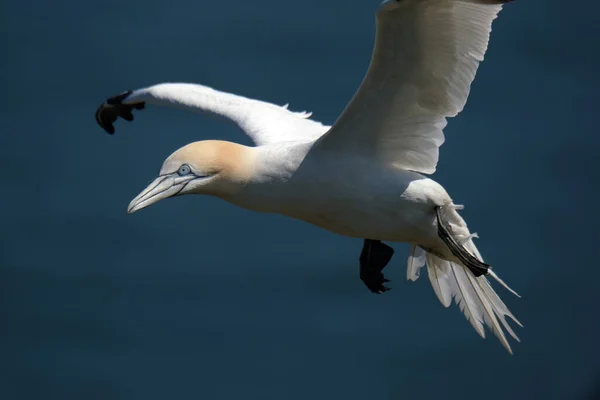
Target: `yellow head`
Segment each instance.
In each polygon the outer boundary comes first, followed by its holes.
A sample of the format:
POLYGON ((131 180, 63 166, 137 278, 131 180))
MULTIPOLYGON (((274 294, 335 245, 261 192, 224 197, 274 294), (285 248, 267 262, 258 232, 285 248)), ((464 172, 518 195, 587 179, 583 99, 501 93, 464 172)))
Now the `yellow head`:
POLYGON ((209 140, 191 143, 179 149, 166 159, 157 178, 128 205, 128 213, 133 213, 139 210, 166 198, 187 194, 207 194, 220 197, 226 197, 236 193, 253 175, 254 155, 252 148, 234 143, 222 141, 209 140))

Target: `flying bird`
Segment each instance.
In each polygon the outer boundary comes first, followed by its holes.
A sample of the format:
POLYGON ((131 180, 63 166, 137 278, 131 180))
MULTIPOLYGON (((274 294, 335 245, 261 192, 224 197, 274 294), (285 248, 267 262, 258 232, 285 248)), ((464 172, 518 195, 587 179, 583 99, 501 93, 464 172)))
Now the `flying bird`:
POLYGON ((359 88, 339 118, 330 127, 310 118, 312 113, 292 111, 287 107, 220 91, 203 85, 186 83, 163 83, 125 92, 107 99, 96 111, 96 121, 110 134, 115 133, 114 123, 118 118, 133 121, 133 110, 142 110, 147 104, 171 106, 225 118, 233 122, 252 139, 254 146, 216 140, 197 141, 178 149, 164 161, 158 177, 129 204, 127 213, 133 213, 164 199, 187 194, 212 195, 249 210, 286 215, 348 237, 365 239, 359 261, 359 276, 370 291, 379 294, 389 290, 383 271, 395 251, 384 242, 405 242, 411 245, 406 278, 416 282, 422 267, 426 267, 433 290, 445 308, 454 300, 478 334, 485 338, 484 325, 495 334, 506 349, 513 354, 505 332, 519 341, 506 318, 523 327, 493 289, 488 278, 492 278, 516 295, 483 260, 473 241, 474 236, 458 212, 463 207, 455 204, 443 186, 426 176, 435 172, 448 118, 456 116, 464 107, 478 67, 487 49, 492 23, 507 1, 495 0, 385 0, 376 12, 376 39, 369 68, 359 88))

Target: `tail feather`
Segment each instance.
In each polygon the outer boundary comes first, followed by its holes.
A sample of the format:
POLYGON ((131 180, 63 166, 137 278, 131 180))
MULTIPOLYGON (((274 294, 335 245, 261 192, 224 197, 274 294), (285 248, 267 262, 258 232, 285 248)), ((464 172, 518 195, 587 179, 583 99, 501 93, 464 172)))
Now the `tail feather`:
POLYGON ((426 252, 421 248, 415 245, 412 245, 410 255, 408 260, 407 275, 407 280, 416 281, 419 277, 419 271, 426 263, 426 252))
MULTIPOLYGON (((450 288, 451 289, 456 303, 467 319, 483 339, 485 337, 485 333, 483 325, 484 319, 483 310, 473 289, 467 275, 470 271, 454 263, 450 263, 453 276, 454 282, 450 288)), ((437 262, 443 260, 433 255, 431 258, 435 263, 432 268, 437 268, 437 262)))
POLYGON ((508 309, 506 305, 502 301, 494 291, 489 282, 484 276, 484 279, 480 280, 481 287, 488 299, 492 302, 494 310, 499 320, 502 324, 504 328, 510 334, 512 338, 518 342, 520 342, 520 340, 508 323, 505 317, 507 316, 512 319, 515 323, 521 327, 523 326, 514 316, 508 309))
POLYGON ((444 260, 438 260, 441 262, 434 263, 431 254, 426 253, 426 257, 427 269, 429 278, 432 286, 438 298, 445 308, 450 306, 452 302, 452 283, 450 282, 451 264, 444 260))
MULTIPOLYGON (((494 304, 484 292, 481 286, 481 283, 478 278, 473 275, 470 271, 463 268, 475 292, 482 307, 483 313, 484 321, 498 338, 510 354, 512 354, 512 350, 508 342, 503 330, 498 321, 497 315, 503 318, 501 314, 494 304)), ((459 265, 457 268, 461 268, 459 265)))
MULTIPOLYGON (((474 243, 472 239, 478 237, 477 233, 463 235, 461 242, 463 245, 470 253, 481 261, 484 261, 480 253, 474 243)), ((516 296, 522 298, 517 292, 512 289, 490 268, 488 271, 489 275, 493 278, 505 288, 516 296)), ((467 229, 465 222, 459 214, 455 212, 455 213, 458 218, 455 218, 455 221, 463 224, 463 229, 467 229)))
POLYGON ((493 289, 490 284, 489 280, 485 279, 481 282, 484 290, 489 297, 491 301, 493 301, 498 309, 501 311, 504 316, 507 316, 520 327, 523 328, 522 323, 509 311, 507 307, 497 294, 493 289))
MULTIPOLYGON (((418 272, 421 267, 426 264, 429 277, 433 290, 444 307, 451 305, 452 298, 479 335, 485 338, 484 324, 498 337, 498 339, 511 355, 512 350, 505 334, 504 329, 514 340, 521 342, 507 321, 506 316, 522 327, 522 325, 510 311, 494 290, 485 275, 477 277, 467 268, 457 262, 444 260, 439 255, 427 252, 414 244, 409 259, 407 278, 416 281, 419 277, 418 272)), ((453 231, 464 247, 475 257, 484 262, 472 239, 477 236, 470 234, 464 220, 456 211, 459 207, 449 209, 447 215, 453 231)), ((489 275, 516 296, 520 296, 490 270, 489 275)))
POLYGON ((489 268, 488 272, 491 277, 492 277, 506 289, 516 296, 520 298, 522 297, 517 293, 517 292, 512 289, 495 273, 490 269, 489 268))
POLYGON ((505 329, 515 340, 520 341, 508 323, 505 317, 509 317, 518 324, 522 326, 494 291, 489 282, 485 276, 475 277, 471 271, 459 264, 444 260, 428 252, 426 258, 429 277, 435 293, 442 304, 446 307, 450 305, 452 297, 469 322, 481 337, 485 338, 484 324, 495 334, 506 349, 512 354, 512 350, 504 332, 505 329))

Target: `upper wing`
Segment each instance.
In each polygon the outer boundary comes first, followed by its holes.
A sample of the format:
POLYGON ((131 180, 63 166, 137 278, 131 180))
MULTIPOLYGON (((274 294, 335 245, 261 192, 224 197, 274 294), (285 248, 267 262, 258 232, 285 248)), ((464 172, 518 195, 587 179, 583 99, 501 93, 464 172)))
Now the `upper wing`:
POLYGON ((220 91, 202 85, 182 83, 163 83, 144 88, 126 92, 110 98, 97 109, 96 116, 97 122, 109 133, 114 133, 114 123, 119 116, 127 120, 133 120, 132 110, 144 108, 145 103, 176 107, 210 114, 228 119, 235 123, 258 145, 289 141, 311 141, 317 139, 330 128, 310 119, 311 113, 289 111, 286 106, 281 106, 220 91))
POLYGON ((447 123, 446 118, 456 116, 464 107, 477 69, 487 49, 492 23, 506 1, 496 0, 386 0, 377 14, 377 28, 376 41, 369 69, 359 89, 347 107, 331 129, 320 140, 319 146, 377 157, 401 168, 429 174, 435 172, 440 147, 444 140, 443 130, 447 123))

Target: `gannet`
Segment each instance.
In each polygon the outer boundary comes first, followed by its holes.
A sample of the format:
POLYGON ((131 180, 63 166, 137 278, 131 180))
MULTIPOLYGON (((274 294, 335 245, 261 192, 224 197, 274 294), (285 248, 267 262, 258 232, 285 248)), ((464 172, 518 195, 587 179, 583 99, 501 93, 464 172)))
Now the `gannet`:
POLYGON ((456 116, 464 107, 477 69, 487 50, 492 23, 507 1, 493 0, 385 0, 376 12, 376 38, 369 68, 359 88, 339 118, 331 127, 311 119, 312 113, 291 111, 287 105, 282 106, 221 91, 200 84, 180 83, 163 83, 125 92, 107 99, 96 112, 96 121, 110 134, 114 133, 114 123, 119 117, 132 122, 134 109, 141 110, 147 104, 171 106, 222 117, 233 122, 252 139, 254 147, 214 139, 194 142, 177 150, 164 161, 158 177, 129 204, 127 213, 133 213, 163 199, 189 194, 212 195, 249 210, 280 214, 307 222, 343 236, 365 239, 359 260, 360 278, 371 292, 380 294, 390 289, 382 272, 395 251, 383 242, 405 242, 411 245, 406 278, 415 282, 425 264, 434 291, 444 307, 450 307, 452 298, 479 335, 485 337, 484 324, 496 335, 504 347, 512 354, 504 329, 519 342, 506 317, 523 327, 493 289, 487 277, 491 277, 517 296, 483 260, 473 241, 475 236, 457 211, 463 207, 455 204, 443 186, 426 176, 435 172, 448 118, 456 116))

